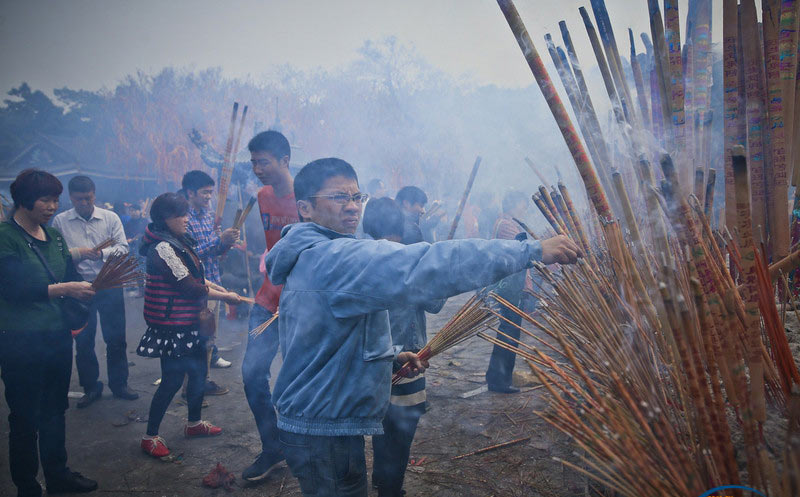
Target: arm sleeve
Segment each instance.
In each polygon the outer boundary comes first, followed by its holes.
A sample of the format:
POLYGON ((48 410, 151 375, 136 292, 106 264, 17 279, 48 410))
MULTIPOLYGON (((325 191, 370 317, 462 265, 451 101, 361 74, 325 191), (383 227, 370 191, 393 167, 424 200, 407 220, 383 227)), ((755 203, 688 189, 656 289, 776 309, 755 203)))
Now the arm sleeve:
POLYGON ((439 313, 448 299, 440 299, 429 302, 423 306, 424 311, 428 313, 434 314, 439 313))
POLYGON ((167 279, 171 280, 176 283, 182 294, 189 298, 198 298, 208 294, 208 288, 191 277, 188 269, 181 259, 174 250, 172 246, 165 242, 160 242, 155 246, 154 262, 159 272, 165 275, 167 279))
POLYGON ((124 254, 129 253, 129 248, 123 226, 119 216, 114 214, 110 217, 109 224, 109 230, 111 234, 110 237, 113 237, 115 241, 114 245, 102 250, 102 259, 105 261, 111 255, 115 253, 124 254))
POLYGON ((199 236, 194 230, 191 223, 189 223, 188 229, 192 237, 196 240, 198 240, 198 244, 193 248, 198 257, 202 259, 211 256, 216 256, 220 255, 224 252, 221 245, 221 239, 218 233, 215 230, 210 237, 201 241, 199 236))
POLYGON ((322 277, 323 286, 329 291, 329 304, 335 317, 344 318, 378 311, 400 305, 412 305, 419 306, 491 284, 509 275, 522 271, 541 258, 541 245, 538 241, 492 240, 467 239, 447 241, 433 244, 419 243, 407 246, 383 241, 352 240, 326 252, 317 263, 320 268, 335 267, 322 277))

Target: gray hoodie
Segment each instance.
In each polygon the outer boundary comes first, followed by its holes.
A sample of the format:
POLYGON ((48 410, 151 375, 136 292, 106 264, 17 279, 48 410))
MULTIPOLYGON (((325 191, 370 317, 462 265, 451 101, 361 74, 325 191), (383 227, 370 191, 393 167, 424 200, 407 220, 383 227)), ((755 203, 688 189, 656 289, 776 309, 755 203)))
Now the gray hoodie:
POLYGON ((281 239, 266 256, 266 267, 271 282, 284 285, 280 300, 279 331, 283 363, 274 388, 273 400, 278 413, 278 426, 281 430, 303 434, 331 436, 381 434, 381 421, 389 404, 392 362, 401 347, 393 347, 387 309, 401 305, 420 305, 483 287, 531 266, 532 262, 541 259, 541 245, 538 241, 492 240, 473 239, 405 245, 384 240, 362 240, 330 230, 314 223, 298 223, 284 228, 281 239))

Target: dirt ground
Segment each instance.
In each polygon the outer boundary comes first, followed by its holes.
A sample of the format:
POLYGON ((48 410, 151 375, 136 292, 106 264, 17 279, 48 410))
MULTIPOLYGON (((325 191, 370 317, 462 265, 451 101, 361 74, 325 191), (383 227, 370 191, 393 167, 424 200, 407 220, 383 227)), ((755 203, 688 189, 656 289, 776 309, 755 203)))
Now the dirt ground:
MULTIPOLYGON (((126 298, 128 358, 131 363, 129 385, 142 396, 136 401, 115 400, 106 389, 102 399, 86 409, 76 410, 74 397, 66 414, 69 467, 99 482, 98 494, 116 496, 169 497, 229 495, 225 490, 202 488, 201 479, 219 462, 237 476, 233 493, 244 496, 300 496, 299 487, 285 465, 268 480, 256 485, 246 484, 239 476, 261 450, 254 422, 245 399, 240 370, 246 342, 246 321, 223 321, 218 341, 223 357, 234 362, 230 369, 212 369, 212 379, 231 389, 227 395, 210 397, 202 417, 224 428, 221 437, 188 441, 182 434, 187 408, 173 400, 160 430, 175 457, 172 461, 155 460, 141 452, 139 446, 156 380, 160 376, 158 360, 137 357, 134 350, 144 329, 141 299, 126 298)), ((552 458, 575 459, 567 438, 542 421, 533 411, 544 409, 543 389, 533 384, 528 366, 518 358, 516 380, 524 385, 521 394, 510 395, 482 392, 463 399, 463 395, 481 387, 492 346, 477 338, 434 359, 427 376, 429 409, 418 426, 405 486, 408 496, 492 496, 503 497, 584 495, 586 481, 552 458), (526 436, 530 439, 506 448, 453 460, 456 456, 526 436)), ((8 471, 7 438, 8 434, 7 407, 4 401, 0 405, 0 496, 17 495, 8 471)), ((468 297, 462 296, 450 300, 438 316, 429 316, 429 334, 436 332, 468 297)), ((102 381, 106 383, 104 346, 99 329, 97 349, 102 381)), ((77 374, 73 369, 70 391, 79 393, 77 374)), ((371 467, 371 442, 367 440, 368 472, 371 467)), ((273 365, 273 380, 280 366, 280 355, 273 365)))

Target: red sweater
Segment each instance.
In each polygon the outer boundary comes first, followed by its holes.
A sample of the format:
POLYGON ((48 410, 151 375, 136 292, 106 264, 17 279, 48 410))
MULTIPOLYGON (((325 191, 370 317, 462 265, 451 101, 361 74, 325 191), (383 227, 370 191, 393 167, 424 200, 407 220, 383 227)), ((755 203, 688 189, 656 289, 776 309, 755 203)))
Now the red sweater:
MULTIPOLYGON (((282 229, 286 226, 299 221, 295 198, 293 193, 280 198, 275 195, 272 186, 266 185, 258 191, 258 200, 262 223, 265 235, 267 250, 271 250, 280 238, 282 229)), ((273 313, 277 310, 282 285, 273 285, 266 274, 264 281, 255 298, 255 302, 273 313)))

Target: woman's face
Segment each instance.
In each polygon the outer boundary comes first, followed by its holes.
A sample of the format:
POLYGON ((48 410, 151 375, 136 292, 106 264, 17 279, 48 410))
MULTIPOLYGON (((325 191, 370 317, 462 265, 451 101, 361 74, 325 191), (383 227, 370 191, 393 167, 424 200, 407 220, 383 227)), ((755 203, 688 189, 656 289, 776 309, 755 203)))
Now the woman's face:
POLYGON ((31 218, 33 220, 38 224, 43 225, 47 224, 55 214, 58 208, 59 201, 57 196, 46 196, 38 198, 35 202, 32 210, 28 211, 31 218))
POLYGON ((188 222, 188 214, 184 214, 186 215, 166 219, 165 223, 171 233, 176 236, 181 236, 186 234, 188 222))

